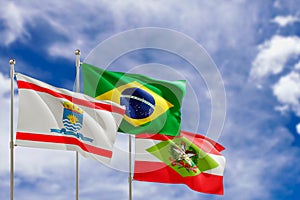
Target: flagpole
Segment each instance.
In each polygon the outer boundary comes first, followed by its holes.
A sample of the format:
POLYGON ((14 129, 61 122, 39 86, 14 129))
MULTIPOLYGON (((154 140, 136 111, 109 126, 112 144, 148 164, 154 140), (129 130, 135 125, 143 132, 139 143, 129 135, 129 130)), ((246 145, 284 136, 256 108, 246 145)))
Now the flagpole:
POLYGON ((131 149, 132 145, 132 137, 130 133, 129 135, 129 173, 128 177, 129 187, 129 200, 132 200, 132 164, 131 166, 132 162, 132 147, 131 149))
POLYGON ((14 198, 14 140, 13 142, 14 134, 14 76, 15 72, 14 70, 15 60, 13 59, 12 58, 9 62, 10 66, 10 70, 11 86, 11 104, 10 117, 11 115, 10 124, 10 200, 13 200, 14 198))
MULTIPOLYGON (((76 92, 80 92, 79 77, 80 73, 79 69, 80 71, 80 50, 78 49, 75 50, 76 60, 76 92)), ((76 200, 79 200, 79 158, 77 150, 76 153, 76 200)))

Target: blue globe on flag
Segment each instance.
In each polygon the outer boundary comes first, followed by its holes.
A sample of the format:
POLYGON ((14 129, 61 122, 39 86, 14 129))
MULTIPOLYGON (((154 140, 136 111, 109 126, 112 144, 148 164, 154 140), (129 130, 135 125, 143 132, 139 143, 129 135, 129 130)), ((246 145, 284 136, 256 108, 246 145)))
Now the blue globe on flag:
POLYGON ((140 88, 126 88, 122 93, 120 97, 120 104, 126 107, 126 115, 131 118, 136 119, 143 119, 149 117, 153 112, 155 108, 155 101, 152 95, 140 88))

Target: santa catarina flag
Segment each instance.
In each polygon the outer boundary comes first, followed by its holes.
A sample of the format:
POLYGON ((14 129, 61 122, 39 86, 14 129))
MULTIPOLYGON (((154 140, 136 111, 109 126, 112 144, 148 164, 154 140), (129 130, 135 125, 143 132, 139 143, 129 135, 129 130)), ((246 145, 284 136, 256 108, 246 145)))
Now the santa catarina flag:
POLYGON ((182 131, 180 135, 175 137, 155 134, 144 134, 136 135, 135 160, 134 175, 133 179, 139 181, 154 182, 174 184, 185 184, 193 190, 200 192, 214 194, 223 194, 223 174, 226 162, 224 156, 222 156, 220 152, 225 149, 221 145, 201 135, 182 131))
POLYGON ((185 94, 186 83, 182 80, 178 81, 168 81, 158 80, 138 74, 133 74, 109 71, 84 63, 83 62, 82 68, 84 83, 84 93, 99 100, 109 100, 126 107, 126 112, 123 120, 119 128, 120 132, 135 134, 146 133, 157 133, 175 136, 180 133, 181 112, 180 111, 183 97, 185 94))
POLYGON ((19 98, 19 108, 18 123, 16 135, 16 144, 22 146, 77 151, 86 157, 94 159, 99 161, 108 163, 111 159, 113 146, 116 139, 116 132, 125 112, 124 108, 112 102, 96 100, 86 95, 69 91, 61 88, 57 88, 40 81, 21 74, 16 74, 17 79, 19 98))

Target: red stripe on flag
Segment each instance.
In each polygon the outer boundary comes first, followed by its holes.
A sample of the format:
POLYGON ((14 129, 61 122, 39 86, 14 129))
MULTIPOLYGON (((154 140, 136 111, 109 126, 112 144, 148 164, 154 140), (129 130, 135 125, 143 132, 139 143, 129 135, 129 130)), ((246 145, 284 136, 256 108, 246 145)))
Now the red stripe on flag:
POLYGON ((16 139, 21 140, 31 141, 40 142, 44 142, 55 143, 71 145, 75 145, 81 148, 83 151, 91 153, 105 157, 110 158, 112 157, 112 151, 104 149, 83 143, 78 140, 78 139, 70 137, 63 136, 47 135, 41 134, 37 134, 21 132, 17 132, 16 135, 16 139))
POLYGON ((218 143, 211 139, 202 135, 189 132, 181 130, 181 136, 184 136, 193 142, 200 138, 200 139, 204 139, 209 142, 220 152, 226 149, 224 148, 226 147, 224 147, 218 143))
POLYGON ((174 170, 163 163, 159 162, 135 161, 135 170, 133 179, 138 181, 155 182, 161 183, 178 184, 185 184, 193 190, 200 192, 212 194, 217 194, 222 195, 224 194, 223 181, 223 176, 221 176, 205 173, 203 172, 195 176, 183 177, 174 170))
POLYGON ((162 141, 171 140, 175 138, 185 137, 186 138, 203 150, 204 152, 213 154, 217 155, 221 155, 220 151, 224 150, 225 148, 221 145, 206 137, 199 134, 189 133, 190 132, 181 131, 181 135, 179 136, 173 137, 175 136, 170 136, 158 134, 140 134, 135 136, 137 140, 138 139, 141 139, 162 141))
POLYGON ((94 109, 103 110, 111 112, 114 112, 122 115, 125 113, 125 109, 124 109, 108 104, 96 102, 93 102, 77 98, 63 94, 56 92, 50 89, 39 86, 35 84, 24 81, 18 80, 18 88, 21 89, 27 89, 34 90, 34 91, 46 93, 55 97, 59 98, 63 98, 68 100, 72 102, 73 103, 87 107, 94 108, 94 109))

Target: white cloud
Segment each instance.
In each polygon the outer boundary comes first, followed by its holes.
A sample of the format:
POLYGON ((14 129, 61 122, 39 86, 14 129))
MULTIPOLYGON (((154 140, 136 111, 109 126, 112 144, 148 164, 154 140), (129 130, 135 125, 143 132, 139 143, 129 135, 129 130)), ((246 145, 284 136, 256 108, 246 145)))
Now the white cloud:
MULTIPOLYGON (((276 84, 272 87, 273 91, 273 93, 277 99, 282 105, 281 107, 275 107, 275 110, 277 110, 281 112, 281 114, 283 114, 290 110, 291 110, 298 116, 300 116, 300 75, 297 71, 293 71, 288 74, 284 76, 282 76, 276 84)), ((298 126, 297 129, 298 131, 298 126)))
POLYGON ((281 112, 279 113, 284 114, 289 110, 289 106, 287 105, 283 105, 281 106, 275 106, 274 110, 275 108, 275 110, 281 112))
POLYGON ((280 27, 284 27, 288 25, 290 25, 296 22, 300 21, 300 19, 294 16, 290 15, 286 16, 276 16, 272 21, 272 22, 277 23, 280 27))
POLYGON ((299 135, 300 133, 300 123, 296 125, 296 130, 299 135))
POLYGON ((294 70, 300 70, 300 60, 299 62, 295 64, 294 68, 296 69, 294 70))
POLYGON ((7 45, 11 44, 13 42, 17 39, 21 39, 24 37, 29 37, 25 27, 25 23, 30 21, 31 15, 31 13, 24 10, 13 2, 11 1, 7 1, 9 2, 1 2, 0 5, 0 23, 2 20, 5 28, 5 29, 0 30, 1 35, 2 39, 0 43, 7 45))
POLYGON ((297 56, 300 55, 300 38, 296 36, 289 36, 287 37, 276 35, 271 38, 271 39, 266 41, 262 44, 258 46, 258 53, 255 59, 252 64, 252 67, 250 75, 253 78, 262 78, 274 74, 279 74, 283 69, 288 60, 297 56))
POLYGON ((2 75, 4 74, 0 73, 0 101, 1 109, 0 120, 2 125, 0 127, 1 136, 0 143, 0 156, 1 160, 0 167, 0 176, 1 178, 1 173, 5 172, 8 168, 8 162, 4 162, 9 160, 8 154, 9 142, 9 136, 10 132, 9 132, 10 102, 9 93, 10 95, 10 78, 6 77, 2 75))
POLYGON ((8 171, 9 167, 9 141, 10 133, 9 129, 10 121, 10 100, 9 96, 10 92, 10 80, 7 76, 6 78, 1 72, 0 75, 0 102, 1 108, 0 119, 1 123, 0 130, 1 134, 0 138, 0 160, 1 158, 0 167, 0 178, 1 182, 0 187, 0 198, 3 199, 8 199, 9 189, 9 175, 8 171))
MULTIPOLYGON (((220 50, 219 44, 222 44, 222 48, 227 46, 231 48, 238 48, 243 44, 250 43, 252 39, 251 36, 253 31, 252 26, 255 19, 249 20, 247 12, 255 13, 259 6, 245 7, 244 1, 234 1, 216 5, 214 1, 202 2, 193 1, 186 5, 180 1, 167 0, 163 2, 159 1, 144 1, 142 2, 130 0, 124 1, 102 1, 102 3, 97 3, 90 1, 83 2, 79 1, 70 4, 66 2, 54 0, 47 2, 47 5, 39 1, 33 2, 10 2, 10 6, 15 8, 14 11, 17 12, 14 16, 16 21, 19 25, 6 31, 11 37, 8 44, 25 36, 29 37, 26 31, 26 23, 33 27, 41 20, 65 39, 54 42, 48 48, 49 55, 64 57, 70 59, 74 59, 72 52, 77 48, 81 49, 84 56, 101 41, 112 35, 131 28, 150 26, 159 26, 174 29, 186 33, 191 37, 198 38, 211 53, 220 50), (243 36, 247 34, 247 39, 243 36)), ((12 21, 0 12, 0 16, 6 24, 12 21)))
POLYGON ((10 82, 11 82, 10 78, 6 77, 1 73, 0 74, 0 97, 3 101, 4 100, 3 95, 8 94, 6 93, 10 92, 10 82))
POLYGON ((291 72, 291 73, 285 76, 281 77, 279 81, 274 85, 273 90, 274 95, 276 96, 279 101, 280 102, 284 104, 298 105, 299 104, 300 90, 300 77, 299 73, 293 72, 291 72))

